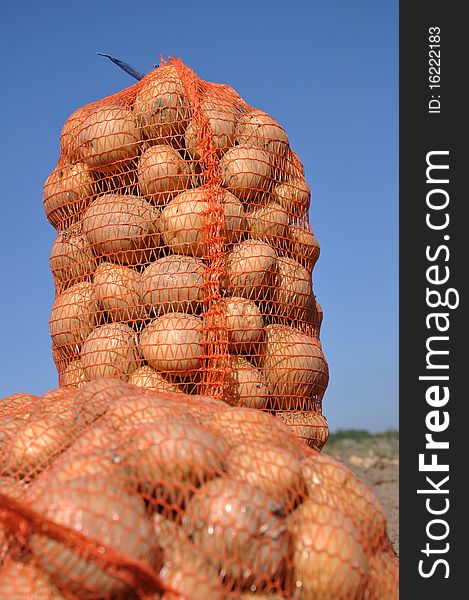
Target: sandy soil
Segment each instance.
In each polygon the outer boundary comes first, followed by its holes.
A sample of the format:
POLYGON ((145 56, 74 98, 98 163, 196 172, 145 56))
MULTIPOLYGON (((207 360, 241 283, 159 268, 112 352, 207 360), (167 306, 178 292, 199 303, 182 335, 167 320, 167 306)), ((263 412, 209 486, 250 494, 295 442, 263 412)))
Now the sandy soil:
POLYGON ((399 556, 399 460, 398 441, 379 438, 374 438, 361 442, 350 440, 343 440, 339 443, 331 445, 327 444, 323 451, 334 456, 342 461, 372 488, 381 503, 388 519, 388 532, 396 554, 399 556))

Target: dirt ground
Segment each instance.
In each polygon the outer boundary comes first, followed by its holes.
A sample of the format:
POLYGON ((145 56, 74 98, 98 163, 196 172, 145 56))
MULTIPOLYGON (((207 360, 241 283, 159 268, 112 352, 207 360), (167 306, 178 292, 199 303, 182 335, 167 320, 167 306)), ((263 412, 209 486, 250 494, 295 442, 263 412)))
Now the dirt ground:
POLYGON ((372 488, 381 503, 388 519, 388 532, 396 554, 399 556, 399 531, 398 527, 399 511, 399 446, 397 437, 383 437, 378 436, 361 440, 351 440, 344 439, 331 444, 327 443, 323 451, 334 456, 343 462, 372 488))

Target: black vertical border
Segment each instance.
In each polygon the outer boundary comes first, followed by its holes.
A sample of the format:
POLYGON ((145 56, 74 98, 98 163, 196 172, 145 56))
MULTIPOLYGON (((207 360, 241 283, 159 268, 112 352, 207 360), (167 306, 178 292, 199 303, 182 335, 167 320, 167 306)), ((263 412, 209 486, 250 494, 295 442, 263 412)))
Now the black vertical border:
MULTIPOLYGON (((469 395, 465 378, 469 371, 469 345, 466 304, 466 281, 469 277, 469 228, 465 209, 469 202, 465 181, 469 154, 463 139, 468 127, 465 91, 469 70, 461 57, 469 41, 469 25, 462 15, 463 2, 409 1, 400 3, 400 91, 399 172, 400 182, 400 257, 400 320, 399 325, 400 351, 400 599, 422 598, 426 600, 469 597, 463 578, 468 570, 466 540, 469 502, 468 467, 463 465, 468 454, 469 430, 465 416, 469 395), (435 310, 449 313, 450 327, 447 333, 449 354, 440 361, 449 364, 449 381, 450 399, 444 410, 448 410, 450 421, 448 429, 433 438, 450 442, 450 449, 438 451, 438 462, 450 464, 448 473, 419 473, 418 457, 425 452, 426 414, 433 409, 426 403, 425 392, 430 383, 419 381, 419 375, 426 375, 426 343, 433 330, 427 328, 426 315, 434 311, 426 305, 426 287, 437 288, 426 281, 426 269, 436 263, 450 268, 450 280, 439 289, 451 287, 459 291, 459 307, 453 310, 441 308, 435 310), (431 187, 426 181, 426 154, 436 150, 449 150, 449 184, 443 186, 450 195, 448 230, 434 232, 426 226, 426 196, 431 187), (441 87, 437 92, 429 89, 429 27, 440 27, 441 87), (444 507, 446 497, 450 503, 448 512, 441 516, 449 525, 449 536, 440 542, 427 538, 426 526, 434 517, 427 512, 426 500, 430 496, 433 508, 444 507), (449 473, 449 480, 443 487, 449 490, 448 494, 418 495, 416 490, 432 488, 425 479, 427 475, 438 482, 449 473), (448 261, 444 261, 445 251, 433 264, 426 259, 426 248, 430 245, 432 256, 440 244, 447 244, 450 254, 448 261), (419 574, 419 561, 424 559, 423 568, 428 574, 439 557, 449 562, 449 577, 445 578, 446 566, 439 563, 431 577, 425 578, 419 574), (432 94, 441 98, 441 114, 428 114, 428 104, 432 94), (428 542, 432 549, 444 549, 449 544, 448 552, 426 556, 422 551, 428 542)), ((443 534, 442 526, 432 528, 434 534, 443 534)))

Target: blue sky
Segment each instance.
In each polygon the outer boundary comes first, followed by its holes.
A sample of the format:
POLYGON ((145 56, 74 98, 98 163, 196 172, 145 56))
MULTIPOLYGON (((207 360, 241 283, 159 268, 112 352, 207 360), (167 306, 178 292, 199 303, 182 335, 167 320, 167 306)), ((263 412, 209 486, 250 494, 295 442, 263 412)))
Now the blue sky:
POLYGON ((78 4, 45 1, 9 3, 2 8, 1 52, 3 91, 0 97, 2 122, 0 161, 2 173, 2 292, 0 296, 3 341, 0 351, 0 396, 19 391, 42 393, 56 385, 56 372, 51 358, 48 321, 54 290, 47 260, 55 233, 42 212, 42 184, 58 160, 60 131, 65 120, 76 107, 129 86, 133 80, 95 52, 110 53, 132 64, 138 70, 148 72, 161 56, 178 55, 203 78, 231 84, 250 104, 270 112, 287 130, 291 144, 305 165, 306 175, 313 191, 310 221, 323 249, 313 275, 315 293, 325 312, 322 340, 332 379, 324 399, 324 412, 332 429, 357 426, 377 431, 398 425, 398 148, 398 2, 393 0, 321 1, 243 1, 226 4, 207 0, 171 2, 82 1, 78 4))

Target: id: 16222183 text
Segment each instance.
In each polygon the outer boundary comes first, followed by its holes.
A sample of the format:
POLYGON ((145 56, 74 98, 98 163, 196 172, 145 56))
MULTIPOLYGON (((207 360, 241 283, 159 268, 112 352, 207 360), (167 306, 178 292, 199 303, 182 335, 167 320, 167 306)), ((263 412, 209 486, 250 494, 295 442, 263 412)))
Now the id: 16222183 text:
POLYGON ((439 114, 441 110, 440 82, 441 78, 440 63, 441 58, 440 35, 440 27, 430 27, 428 31, 428 79, 431 99, 429 99, 428 106, 428 112, 431 114, 439 114))

